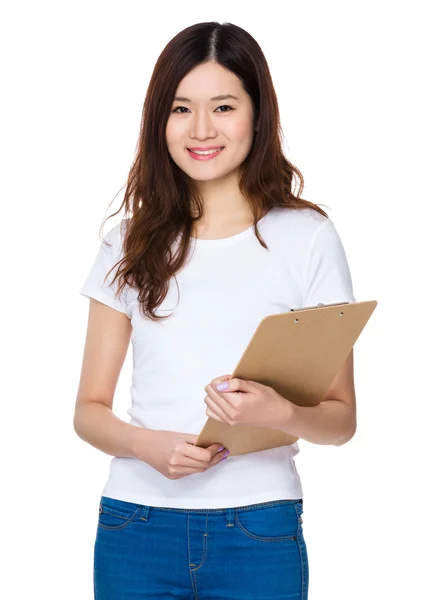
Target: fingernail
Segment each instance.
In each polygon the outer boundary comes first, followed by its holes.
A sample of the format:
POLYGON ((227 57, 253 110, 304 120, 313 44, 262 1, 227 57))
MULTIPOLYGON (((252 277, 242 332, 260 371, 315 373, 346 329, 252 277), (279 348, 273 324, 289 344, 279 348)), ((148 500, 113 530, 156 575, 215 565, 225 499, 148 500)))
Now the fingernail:
POLYGON ((224 452, 223 458, 222 460, 226 459, 229 453, 228 449, 225 453, 224 452))
POLYGON ((227 382, 222 382, 224 383, 217 384, 217 390, 220 391, 226 390, 229 386, 229 383, 227 382))
POLYGON ((224 446, 220 446, 218 450, 218 452, 222 451, 224 448, 224 446))

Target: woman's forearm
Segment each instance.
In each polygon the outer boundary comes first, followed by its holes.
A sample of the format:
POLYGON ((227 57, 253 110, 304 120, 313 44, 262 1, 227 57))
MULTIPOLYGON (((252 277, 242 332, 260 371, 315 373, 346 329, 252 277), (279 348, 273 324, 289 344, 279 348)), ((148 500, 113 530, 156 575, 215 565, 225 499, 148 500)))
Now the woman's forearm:
POLYGON ((346 443, 353 437, 356 430, 356 421, 355 416, 352 410, 345 402, 334 400, 322 401, 319 405, 311 407, 303 407, 292 404, 291 409, 291 413, 287 423, 285 420, 277 427, 281 430, 315 444, 328 445, 341 445, 346 443))
POLYGON ((151 430, 138 427, 125 422, 117 417, 108 407, 101 403, 92 401, 93 402, 85 402, 76 408, 74 418, 74 428, 78 436, 91 445, 105 453, 117 457, 123 457, 136 458, 143 461, 144 451, 150 439, 151 430))

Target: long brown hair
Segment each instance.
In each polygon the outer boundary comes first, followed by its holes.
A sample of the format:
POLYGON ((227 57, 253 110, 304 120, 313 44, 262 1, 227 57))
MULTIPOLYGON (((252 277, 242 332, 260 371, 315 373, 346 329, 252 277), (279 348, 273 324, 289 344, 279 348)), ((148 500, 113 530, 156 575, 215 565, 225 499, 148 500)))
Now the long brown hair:
POLYGON ((324 216, 329 217, 319 206, 301 198, 304 182, 302 174, 284 155, 282 150, 283 138, 277 99, 268 65, 261 48, 252 36, 240 27, 230 23, 204 22, 187 27, 168 42, 157 61, 146 93, 135 157, 129 172, 124 199, 119 209, 108 218, 115 216, 124 206, 126 218, 122 257, 113 279, 119 278, 118 296, 126 284, 137 290, 140 308, 147 317, 155 322, 172 315, 158 316, 153 312, 163 301, 169 289, 169 281, 182 267, 187 259, 194 222, 203 216, 203 200, 193 181, 173 162, 167 149, 165 131, 178 83, 197 65, 213 60, 235 74, 252 100, 255 124, 259 125, 250 152, 240 167, 239 187, 242 194, 248 200, 254 219, 254 232, 261 245, 268 249, 257 228, 257 221, 273 207, 287 207, 295 209, 312 208, 324 216), (292 189, 294 175, 299 181, 298 195, 292 189), (180 241, 175 252, 173 244, 180 241))

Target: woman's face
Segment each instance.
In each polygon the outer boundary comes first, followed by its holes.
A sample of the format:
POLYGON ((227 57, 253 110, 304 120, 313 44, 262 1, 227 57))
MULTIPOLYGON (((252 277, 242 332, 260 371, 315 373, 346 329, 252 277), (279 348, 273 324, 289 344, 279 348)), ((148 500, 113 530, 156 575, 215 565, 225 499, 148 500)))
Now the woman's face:
POLYGON ((232 72, 213 62, 209 62, 197 66, 182 79, 177 88, 166 128, 166 142, 169 153, 175 163, 192 179, 200 181, 207 181, 225 177, 237 169, 248 155, 252 145, 254 136, 253 123, 253 106, 251 98, 244 90, 240 81, 232 72), (208 160, 196 160, 188 150, 192 148, 205 148, 211 146, 225 148, 208 160), (212 98, 227 95, 235 96, 217 99, 212 98))

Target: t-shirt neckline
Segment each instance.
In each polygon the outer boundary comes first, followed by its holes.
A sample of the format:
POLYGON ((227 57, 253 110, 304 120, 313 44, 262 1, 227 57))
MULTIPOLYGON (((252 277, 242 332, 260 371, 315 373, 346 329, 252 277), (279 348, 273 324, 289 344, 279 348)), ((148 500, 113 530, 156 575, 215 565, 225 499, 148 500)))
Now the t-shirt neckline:
MULTIPOLYGON (((234 244, 238 242, 255 234, 253 224, 250 227, 243 231, 231 236, 225 238, 215 239, 204 239, 200 238, 190 237, 191 242, 192 242, 198 247, 208 248, 212 248, 230 245, 234 244)), ((271 211, 271 208, 262 218, 257 221, 257 225, 260 225, 264 221, 271 211)))

